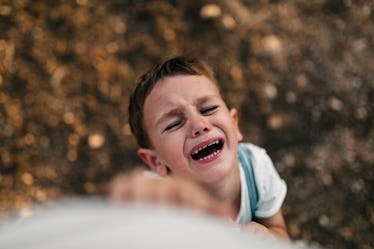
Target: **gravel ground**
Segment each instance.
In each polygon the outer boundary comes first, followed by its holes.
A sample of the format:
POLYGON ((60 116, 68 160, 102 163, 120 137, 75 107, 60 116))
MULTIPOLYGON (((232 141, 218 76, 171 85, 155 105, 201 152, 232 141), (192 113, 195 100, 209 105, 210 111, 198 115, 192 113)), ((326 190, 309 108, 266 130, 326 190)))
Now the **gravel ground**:
POLYGON ((135 154, 136 144, 130 133, 127 123, 127 98, 137 75, 156 62, 172 54, 184 54, 202 57, 213 66, 229 104, 240 109, 241 126, 245 139, 265 147, 288 186, 288 194, 284 208, 290 234, 295 241, 323 248, 374 248, 374 169, 374 2, 370 0, 269 1, 225 0, 124 1, 72 0, 48 1, 34 0, 0 0, 0 215, 6 219, 10 212, 25 215, 31 212, 33 204, 68 196, 103 194, 110 178, 116 173, 131 169, 140 163, 135 154))

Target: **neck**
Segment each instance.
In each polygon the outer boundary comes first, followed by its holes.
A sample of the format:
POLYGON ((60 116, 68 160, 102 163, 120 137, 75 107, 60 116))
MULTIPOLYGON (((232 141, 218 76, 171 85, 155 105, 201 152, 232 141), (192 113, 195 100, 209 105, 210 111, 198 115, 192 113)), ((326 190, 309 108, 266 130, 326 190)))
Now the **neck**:
POLYGON ((239 165, 236 164, 233 168, 230 174, 223 179, 212 184, 212 183, 203 186, 211 195, 221 202, 225 203, 234 208, 235 212, 239 212, 240 207, 241 195, 241 191, 240 172, 239 165))

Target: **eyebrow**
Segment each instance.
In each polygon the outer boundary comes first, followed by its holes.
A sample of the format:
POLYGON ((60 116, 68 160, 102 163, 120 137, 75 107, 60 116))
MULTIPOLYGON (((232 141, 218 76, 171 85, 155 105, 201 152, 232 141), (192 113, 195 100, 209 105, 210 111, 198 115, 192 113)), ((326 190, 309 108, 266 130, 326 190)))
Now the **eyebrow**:
MULTIPOLYGON (((173 108, 164 113, 161 113, 161 114, 157 120, 156 122, 156 126, 168 119, 168 118, 179 115, 182 113, 182 108, 178 107, 174 108, 173 108)), ((199 105, 203 104, 208 101, 212 99, 217 99, 221 98, 217 95, 207 95, 209 96, 204 96, 197 98, 194 102, 195 105, 199 105)))
POLYGON ((174 116, 179 115, 183 112, 182 111, 179 107, 171 109, 170 110, 166 112, 161 114, 157 120, 156 122, 156 126, 157 126, 169 118, 174 116))
POLYGON ((196 105, 202 104, 212 99, 216 99, 220 97, 219 96, 214 94, 215 95, 211 94, 213 95, 204 96, 197 98, 195 102, 196 105))

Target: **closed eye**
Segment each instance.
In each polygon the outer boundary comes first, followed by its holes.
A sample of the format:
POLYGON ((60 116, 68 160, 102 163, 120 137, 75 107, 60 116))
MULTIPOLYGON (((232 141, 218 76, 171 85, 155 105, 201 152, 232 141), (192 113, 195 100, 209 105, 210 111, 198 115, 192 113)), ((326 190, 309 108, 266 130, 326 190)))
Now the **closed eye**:
POLYGON ((168 125, 163 131, 164 132, 171 130, 181 125, 182 124, 182 120, 177 120, 179 121, 176 121, 168 125))
POLYGON ((213 113, 217 110, 218 106, 219 105, 214 105, 216 106, 212 106, 205 108, 201 109, 200 112, 201 114, 205 115, 209 115, 213 113))

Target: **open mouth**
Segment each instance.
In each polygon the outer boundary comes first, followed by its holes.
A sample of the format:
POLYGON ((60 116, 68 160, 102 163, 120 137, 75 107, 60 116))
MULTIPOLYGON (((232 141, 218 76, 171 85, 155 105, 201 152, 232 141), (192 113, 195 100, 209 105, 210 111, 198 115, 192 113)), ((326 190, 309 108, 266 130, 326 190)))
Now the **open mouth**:
POLYGON ((207 160, 215 156, 220 152, 223 147, 223 140, 215 140, 209 144, 196 149, 197 150, 193 151, 191 155, 193 160, 198 160, 202 161, 203 160, 207 160))

